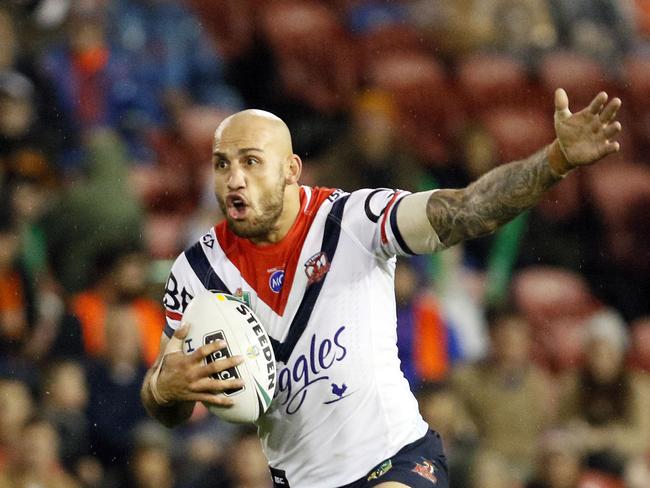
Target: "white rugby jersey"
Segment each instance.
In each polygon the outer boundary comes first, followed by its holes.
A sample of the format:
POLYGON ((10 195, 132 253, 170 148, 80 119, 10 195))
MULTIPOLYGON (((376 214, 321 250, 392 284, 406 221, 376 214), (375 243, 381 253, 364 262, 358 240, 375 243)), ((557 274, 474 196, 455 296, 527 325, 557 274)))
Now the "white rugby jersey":
POLYGON ((304 187, 300 191, 301 209, 296 221, 286 237, 277 244, 258 246, 233 234, 223 221, 178 257, 173 266, 164 297, 167 319, 165 333, 169 336, 180 326, 183 311, 193 296, 205 289, 220 290, 247 298, 272 338, 278 370, 275 397, 267 413, 258 421, 259 435, 270 466, 284 473, 291 487, 330 488, 354 481, 407 444, 423 436, 429 428, 419 413, 417 403, 401 371, 397 352, 396 313, 394 290, 395 255, 411 253, 396 225, 396 211, 406 192, 383 189, 356 191, 350 194, 339 190, 304 187))

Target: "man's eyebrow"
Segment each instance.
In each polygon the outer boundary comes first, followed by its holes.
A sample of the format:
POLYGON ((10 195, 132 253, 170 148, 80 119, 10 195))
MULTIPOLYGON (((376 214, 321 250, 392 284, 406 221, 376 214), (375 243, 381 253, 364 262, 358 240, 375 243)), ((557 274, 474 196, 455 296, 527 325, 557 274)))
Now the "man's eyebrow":
MULTIPOLYGON (((241 148, 237 151, 239 155, 240 154, 243 154, 249 152, 257 151, 258 152, 264 152, 264 150, 259 148, 249 147, 247 148, 241 148)), ((215 150, 213 153, 214 156, 225 156, 225 153, 215 150)))

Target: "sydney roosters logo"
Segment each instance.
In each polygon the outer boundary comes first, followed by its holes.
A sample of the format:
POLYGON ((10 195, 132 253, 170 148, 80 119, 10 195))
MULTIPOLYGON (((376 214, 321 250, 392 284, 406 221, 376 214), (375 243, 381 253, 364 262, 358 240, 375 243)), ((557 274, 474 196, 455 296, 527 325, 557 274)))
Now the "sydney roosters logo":
POLYGON ((412 471, 413 472, 430 481, 436 485, 438 480, 435 474, 436 468, 432 462, 421 457, 422 463, 416 463, 412 471))
POLYGON ((305 270, 308 280, 308 284, 312 284, 321 281, 330 268, 330 264, 325 252, 322 251, 315 254, 305 262, 305 270))

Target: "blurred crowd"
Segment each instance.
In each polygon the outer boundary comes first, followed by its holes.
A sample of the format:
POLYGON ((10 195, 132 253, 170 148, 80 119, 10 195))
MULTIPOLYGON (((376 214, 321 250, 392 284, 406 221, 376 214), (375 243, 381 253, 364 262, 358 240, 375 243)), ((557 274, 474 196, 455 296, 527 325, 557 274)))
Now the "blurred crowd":
POLYGON ((397 261, 398 347, 404 373, 418 397, 425 420, 444 437, 454 488, 649 488, 650 480, 650 218, 650 1, 640 0, 5 0, 0 3, 0 488, 213 488, 262 488, 271 482, 254 430, 218 422, 199 404, 189 424, 171 432, 147 420, 138 396, 143 375, 156 356, 165 318, 160 303, 172 259, 220 218, 212 190, 210 160, 212 132, 224 117, 247 106, 270 110, 287 121, 304 164, 303 183, 344 188, 387 187, 411 190, 463 186, 498 164, 526 156, 553 139, 553 89, 566 88, 573 111, 581 109, 600 89, 622 98, 623 150, 599 165, 570 175, 537 206, 490 237, 466 243, 437 255, 397 261))

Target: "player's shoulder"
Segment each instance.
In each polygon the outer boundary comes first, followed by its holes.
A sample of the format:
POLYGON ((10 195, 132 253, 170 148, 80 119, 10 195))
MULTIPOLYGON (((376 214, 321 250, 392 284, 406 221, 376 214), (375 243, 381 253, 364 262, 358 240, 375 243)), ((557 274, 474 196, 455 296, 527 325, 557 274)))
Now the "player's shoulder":
POLYGON ((352 213, 358 216, 363 217, 373 223, 377 223, 386 212, 390 208, 404 197, 409 194, 409 192, 397 189, 385 188, 365 188, 353 191, 349 195, 349 207, 352 213))

